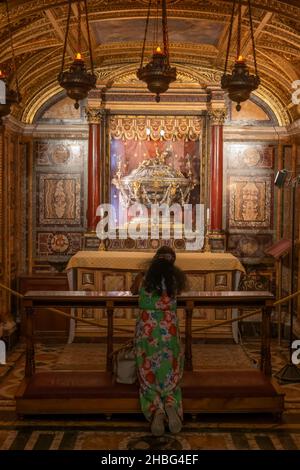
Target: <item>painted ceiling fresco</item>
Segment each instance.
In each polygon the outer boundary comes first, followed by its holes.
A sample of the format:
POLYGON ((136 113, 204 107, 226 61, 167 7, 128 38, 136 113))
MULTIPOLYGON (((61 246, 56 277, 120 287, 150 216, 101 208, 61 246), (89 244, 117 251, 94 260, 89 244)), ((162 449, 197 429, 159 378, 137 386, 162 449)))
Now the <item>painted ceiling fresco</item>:
MULTIPOLYGON (((223 28, 222 23, 210 22, 205 20, 193 19, 174 19, 170 18, 168 22, 169 41, 174 42, 185 43, 187 42, 201 44, 208 44, 216 46, 223 28)), ((112 42, 123 42, 143 40, 145 28, 145 19, 113 19, 93 23, 92 28, 96 38, 97 45, 112 42)), ((147 41, 152 41, 155 22, 150 20, 148 30, 147 41)))
MULTIPOLYGON (((37 112, 50 99, 62 91, 57 81, 60 68, 67 21, 68 4, 67 0, 10 0, 10 15, 13 28, 13 38, 19 75, 20 91, 23 98, 22 104, 14 109, 14 116, 24 122, 32 123, 37 112)), ((272 109, 280 123, 286 125, 300 117, 300 110, 292 102, 292 85, 300 76, 300 1, 254 0, 253 23, 256 46, 258 68, 261 84, 255 95, 272 109)), ((171 57, 180 77, 188 77, 187 86, 191 83, 219 86, 223 71, 232 5, 232 0, 169 0, 168 27, 171 45, 171 57)), ((133 76, 140 61, 147 9, 147 0, 89 0, 89 16, 94 63, 99 87, 105 87, 109 84, 128 83, 124 78, 133 76)), ((0 1, 0 65, 3 70, 12 70, 12 55, 4 3, 0 1)), ((78 4, 73 1, 69 39, 67 43, 66 65, 70 65, 76 52, 78 40, 77 30, 78 4)), ((247 3, 243 1, 242 24, 242 51, 252 71, 254 64, 249 37, 249 21, 247 3)), ((82 52, 84 57, 88 57, 87 30, 82 34, 82 52)), ((233 64, 236 52, 233 46, 229 58, 229 67, 233 64)), ((237 23, 235 21, 232 34, 236 45, 237 23)), ((173 86, 182 85, 182 80, 173 86)))

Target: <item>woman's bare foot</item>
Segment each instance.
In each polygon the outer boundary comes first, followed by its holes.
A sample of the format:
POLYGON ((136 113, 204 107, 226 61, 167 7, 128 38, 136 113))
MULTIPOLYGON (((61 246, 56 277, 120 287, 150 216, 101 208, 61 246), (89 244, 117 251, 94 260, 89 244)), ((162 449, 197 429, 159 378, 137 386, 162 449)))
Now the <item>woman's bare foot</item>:
POLYGON ((165 410, 168 418, 169 428, 169 429, 172 434, 176 434, 180 432, 182 428, 182 422, 174 406, 170 405, 166 405, 165 410))
POLYGON ((163 435, 165 431, 165 422, 164 424, 165 418, 165 414, 160 410, 156 410, 151 425, 151 431, 153 435, 158 437, 163 435))

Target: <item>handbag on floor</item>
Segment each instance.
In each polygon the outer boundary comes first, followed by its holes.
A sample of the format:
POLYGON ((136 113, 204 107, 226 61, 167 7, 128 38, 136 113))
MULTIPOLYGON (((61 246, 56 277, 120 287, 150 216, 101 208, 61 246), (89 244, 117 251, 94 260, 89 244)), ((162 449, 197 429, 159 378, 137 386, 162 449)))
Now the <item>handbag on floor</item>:
POLYGON ((113 368, 114 380, 119 383, 130 384, 136 383, 137 378, 136 357, 135 348, 132 340, 128 343, 127 343, 113 353, 113 368))

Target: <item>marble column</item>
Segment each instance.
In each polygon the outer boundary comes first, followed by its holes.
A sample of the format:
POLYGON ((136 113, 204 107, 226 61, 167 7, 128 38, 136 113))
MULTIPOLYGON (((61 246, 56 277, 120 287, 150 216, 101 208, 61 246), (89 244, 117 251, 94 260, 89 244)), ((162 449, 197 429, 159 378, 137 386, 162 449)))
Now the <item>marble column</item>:
POLYGON ((101 202, 101 174, 100 170, 101 166, 101 129, 103 113, 103 109, 91 108, 86 108, 86 114, 89 125, 88 156, 88 183, 87 206, 87 236, 95 237, 95 232, 98 221, 98 217, 96 215, 97 208, 101 202))
POLYGON ((226 239, 223 227, 223 126, 226 115, 226 108, 218 108, 216 109, 210 109, 208 113, 211 125, 211 130, 210 179, 210 207, 209 236, 209 240, 211 251, 222 252, 226 250, 226 239))

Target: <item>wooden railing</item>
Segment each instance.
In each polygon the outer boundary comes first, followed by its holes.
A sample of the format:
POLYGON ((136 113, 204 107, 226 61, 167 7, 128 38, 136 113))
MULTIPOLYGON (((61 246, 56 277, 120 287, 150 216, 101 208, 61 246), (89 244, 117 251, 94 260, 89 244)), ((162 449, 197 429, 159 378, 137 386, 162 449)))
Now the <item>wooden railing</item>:
MULTIPOLYGON (((31 377, 35 371, 34 346, 34 325, 33 318, 35 309, 68 307, 73 308, 105 308, 107 315, 107 333, 106 370, 111 372, 112 368, 113 336, 114 330, 114 308, 138 308, 138 296, 127 292, 101 292, 67 291, 56 292, 50 291, 30 291, 25 294, 23 301, 26 318, 26 360, 25 377, 31 377)), ((213 292, 190 292, 184 293, 177 298, 177 307, 185 309, 185 370, 193 370, 192 355, 192 330, 193 310, 197 308, 210 307, 234 308, 249 307, 262 310, 261 343, 260 369, 265 375, 270 376, 272 371, 271 362, 270 340, 271 336, 271 313, 274 299, 272 294, 268 292, 261 292, 215 291, 213 292)), ((216 327, 223 323, 236 322, 236 318, 205 327, 206 329, 216 327)))

